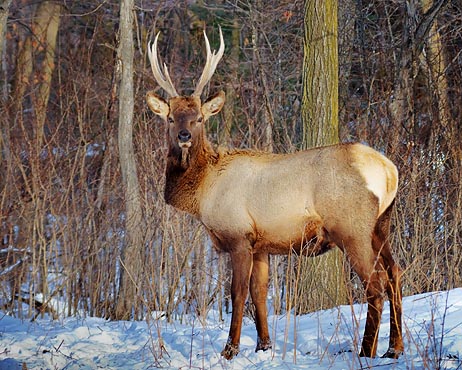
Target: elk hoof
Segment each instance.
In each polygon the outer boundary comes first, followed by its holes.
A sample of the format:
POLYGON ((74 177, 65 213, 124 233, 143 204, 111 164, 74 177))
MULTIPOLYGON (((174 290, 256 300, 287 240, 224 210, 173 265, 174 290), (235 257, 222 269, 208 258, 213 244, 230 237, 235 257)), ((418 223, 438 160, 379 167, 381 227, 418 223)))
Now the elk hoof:
POLYGON ((389 348, 385 354, 380 357, 384 358, 397 359, 403 354, 403 351, 401 350, 397 350, 393 348, 389 348))
POLYGON ((239 353, 239 345, 235 345, 230 343, 227 343, 221 353, 221 354, 225 359, 230 360, 234 357, 239 353))
POLYGON ((269 338, 263 339, 258 338, 256 347, 255 352, 257 352, 261 350, 263 351, 267 351, 267 350, 272 348, 272 344, 270 339, 269 338))

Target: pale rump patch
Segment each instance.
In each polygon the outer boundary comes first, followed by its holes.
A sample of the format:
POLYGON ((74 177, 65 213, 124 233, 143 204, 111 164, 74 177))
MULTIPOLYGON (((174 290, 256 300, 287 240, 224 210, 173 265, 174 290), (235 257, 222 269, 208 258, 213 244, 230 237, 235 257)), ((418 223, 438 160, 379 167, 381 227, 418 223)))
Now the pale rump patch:
POLYGON ((396 167, 389 159, 372 149, 368 147, 360 145, 355 145, 353 151, 352 151, 355 156, 353 165, 357 168, 365 181, 369 190, 378 198, 379 204, 379 216, 389 207, 396 195, 398 184, 398 171, 396 167))

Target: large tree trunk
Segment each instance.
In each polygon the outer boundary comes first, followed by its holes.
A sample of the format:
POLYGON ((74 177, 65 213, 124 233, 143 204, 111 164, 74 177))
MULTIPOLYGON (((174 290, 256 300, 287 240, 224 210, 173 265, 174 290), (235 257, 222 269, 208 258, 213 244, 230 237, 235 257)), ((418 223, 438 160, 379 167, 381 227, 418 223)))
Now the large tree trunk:
MULTIPOLYGON (((338 78, 337 11, 338 7, 337 0, 306 0, 305 5, 305 23, 303 82, 302 111, 303 135, 303 147, 306 148, 337 143, 339 139, 338 132, 338 78)), ((338 249, 323 256, 308 260, 307 279, 303 284, 311 287, 307 292, 312 305, 309 309, 326 308, 346 302, 346 292, 343 273, 343 256, 338 249)))
POLYGON ((339 139, 338 130, 338 57, 337 34, 337 0, 322 1, 305 1, 305 28, 304 51, 303 82, 302 112, 303 128, 303 146, 306 148, 337 143, 339 139))
POLYGON ((117 67, 121 76, 119 95, 119 122, 118 143, 123 186, 125 197, 125 239, 122 247, 120 273, 120 283, 115 315, 116 319, 127 319, 136 318, 140 314, 137 302, 137 288, 143 275, 143 257, 142 216, 139 185, 133 143, 133 114, 134 110, 133 61, 134 53, 133 32, 134 0, 121 0, 120 15, 120 41, 118 52, 117 67))

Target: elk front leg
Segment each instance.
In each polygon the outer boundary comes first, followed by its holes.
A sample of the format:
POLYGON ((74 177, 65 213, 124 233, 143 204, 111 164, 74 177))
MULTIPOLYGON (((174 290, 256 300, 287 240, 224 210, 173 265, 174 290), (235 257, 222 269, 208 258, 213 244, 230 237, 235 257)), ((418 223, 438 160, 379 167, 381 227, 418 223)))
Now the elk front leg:
POLYGON ((250 246, 249 244, 245 245, 239 245, 230 253, 233 272, 231 291, 232 305, 232 317, 228 340, 221 354, 224 357, 229 360, 239 353, 239 344, 241 332, 244 306, 249 290, 249 284, 253 261, 250 246))
POLYGON ((256 326, 258 337, 257 341, 256 352, 260 350, 266 351, 272 347, 271 341, 269 335, 267 319, 267 307, 266 303, 268 286, 269 257, 267 253, 258 253, 253 256, 253 265, 250 283, 250 292, 252 300, 256 310, 256 326))

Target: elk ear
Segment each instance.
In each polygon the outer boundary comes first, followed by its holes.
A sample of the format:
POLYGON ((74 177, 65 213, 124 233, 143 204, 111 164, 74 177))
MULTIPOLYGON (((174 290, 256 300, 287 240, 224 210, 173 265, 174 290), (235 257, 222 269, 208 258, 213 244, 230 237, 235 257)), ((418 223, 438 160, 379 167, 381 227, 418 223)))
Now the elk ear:
POLYGON ((149 107, 153 112, 161 117, 165 120, 166 120, 169 113, 169 106, 167 102, 162 98, 156 94, 152 91, 149 91, 146 95, 146 100, 149 107))
POLYGON ((213 96, 203 103, 201 110, 204 117, 204 121, 206 121, 209 117, 218 113, 222 108, 224 104, 225 100, 225 94, 222 90, 219 93, 213 96))

